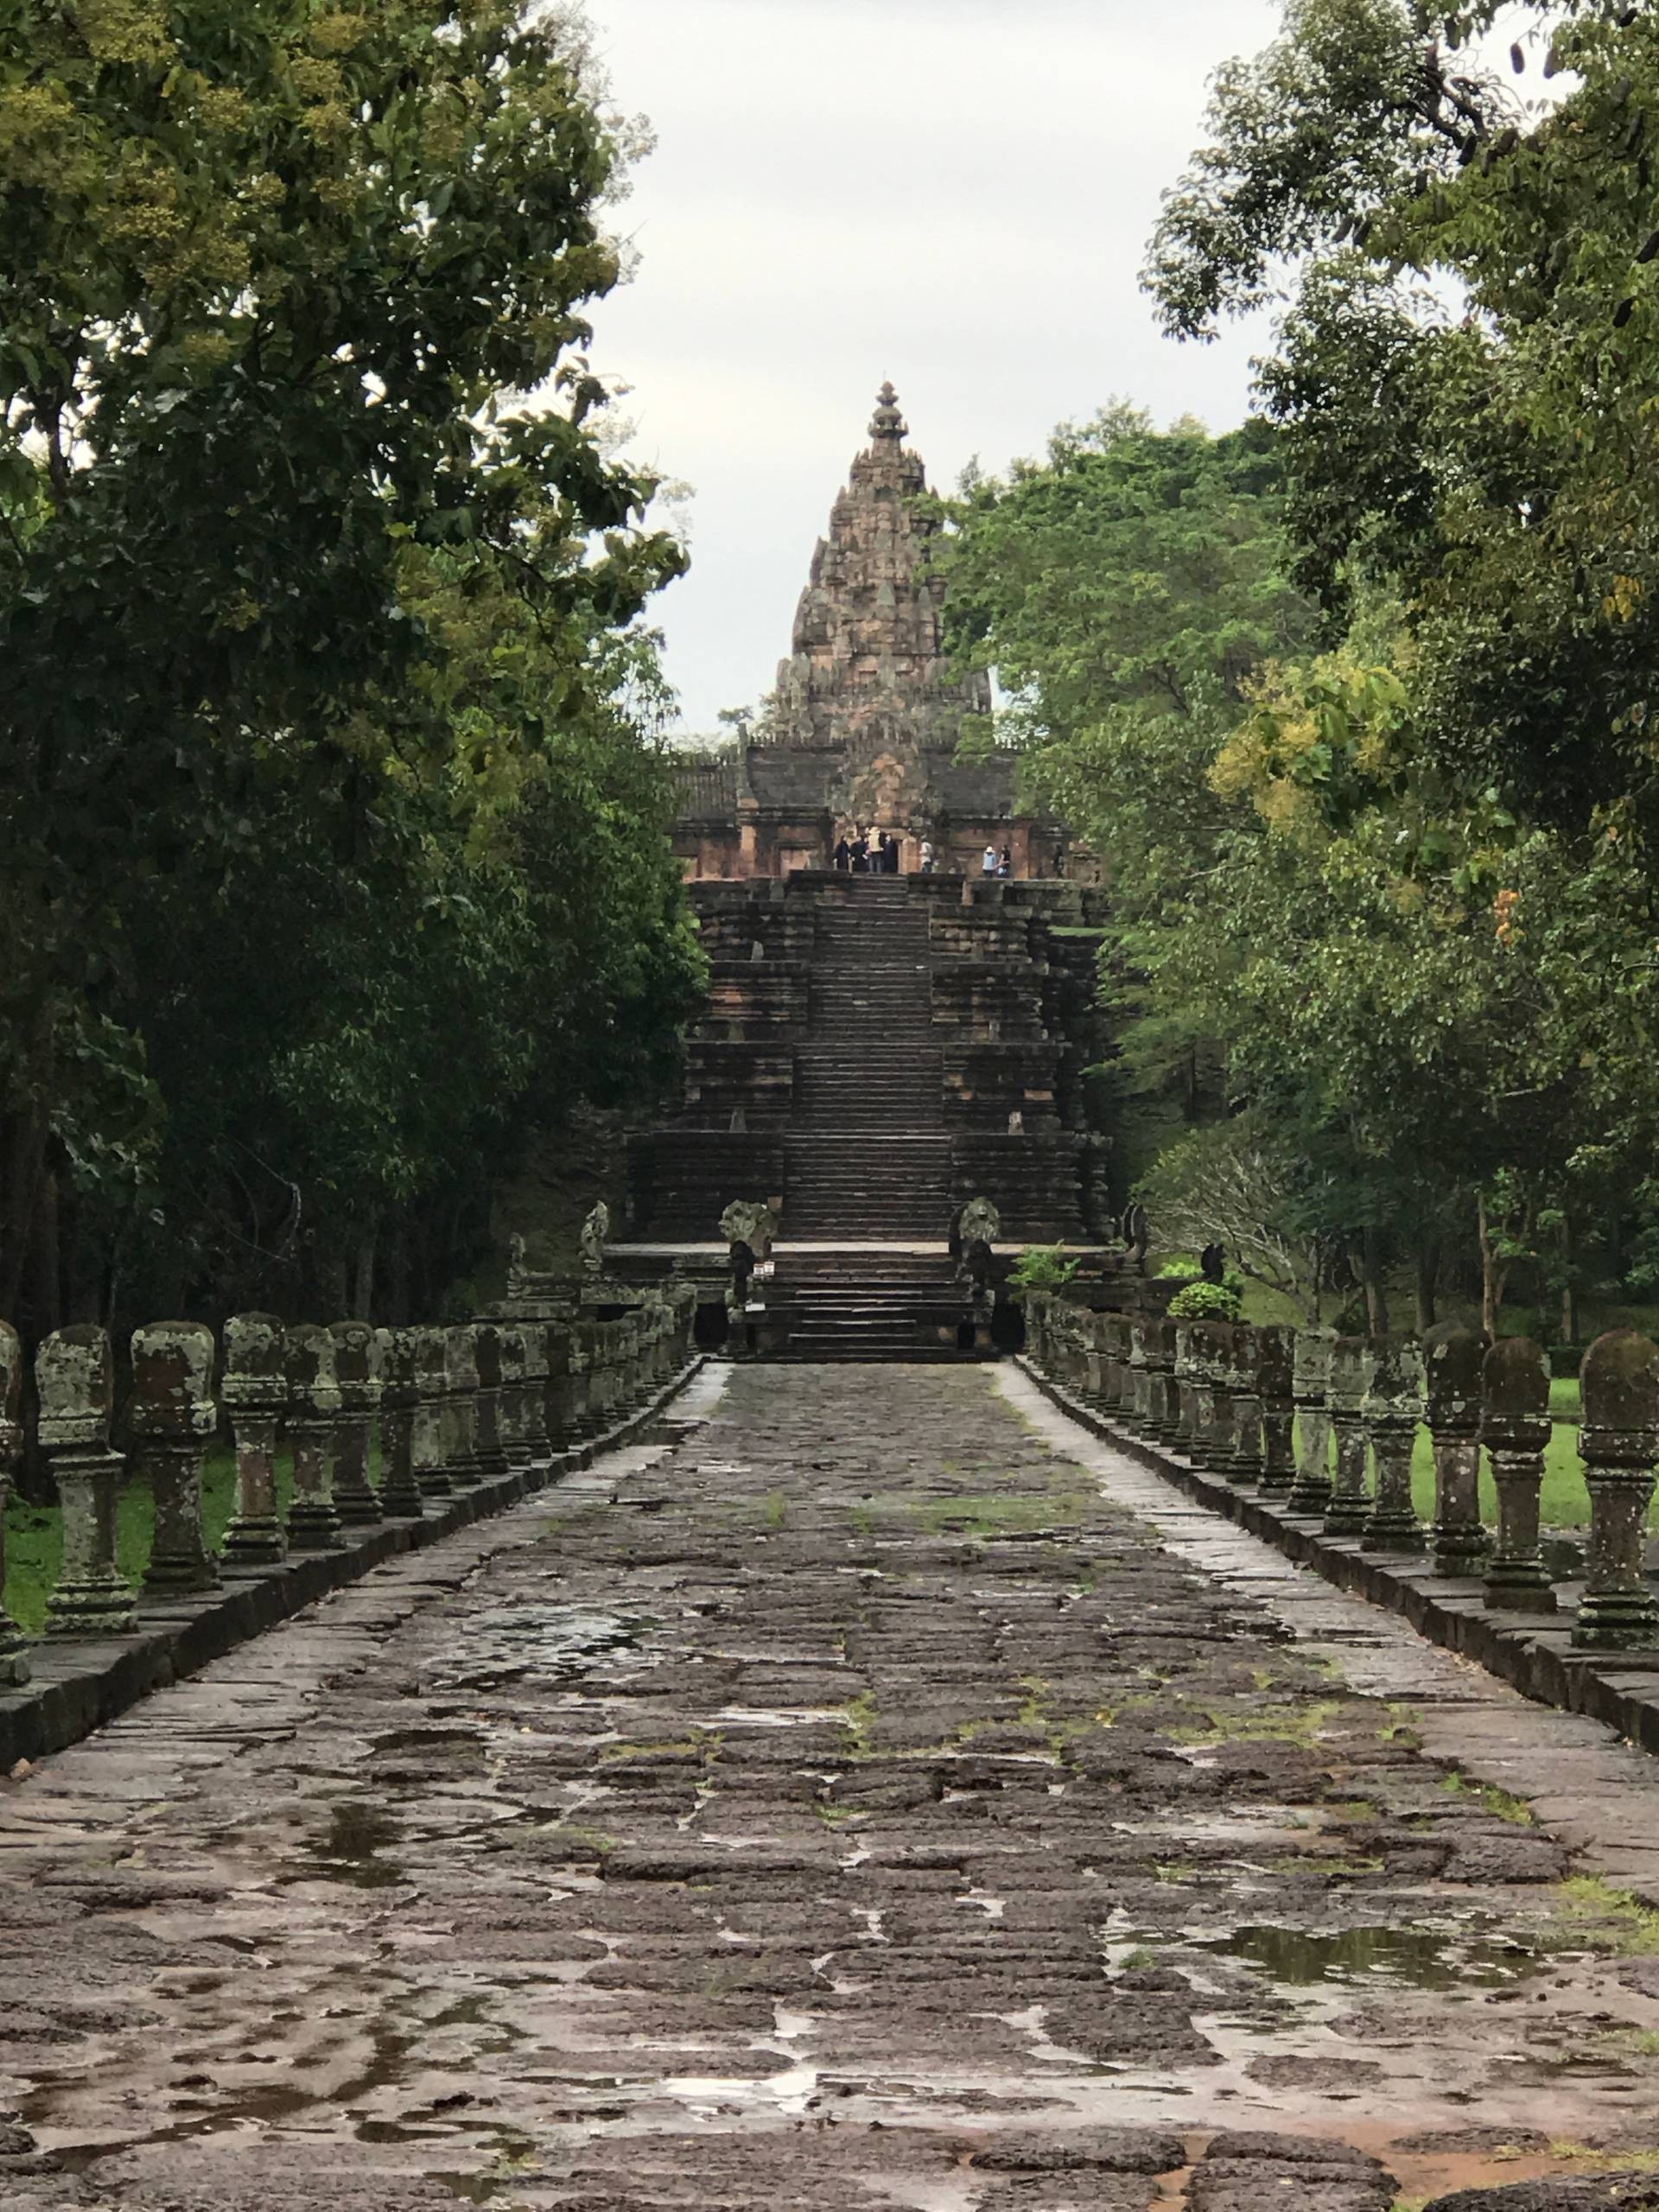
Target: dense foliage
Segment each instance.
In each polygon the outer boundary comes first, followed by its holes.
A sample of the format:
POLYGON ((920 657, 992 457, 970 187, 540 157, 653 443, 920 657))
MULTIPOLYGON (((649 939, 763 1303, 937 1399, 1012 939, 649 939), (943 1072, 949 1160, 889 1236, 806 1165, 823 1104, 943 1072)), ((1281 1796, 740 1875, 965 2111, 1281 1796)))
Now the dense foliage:
POLYGON ((682 556, 647 519, 652 483, 607 454, 582 310, 619 273, 603 219, 623 149, 587 75, 577 26, 521 0, 392 0, 363 11, 309 0, 22 0, 0 23, 0 1307, 36 1325, 110 1310, 137 1281, 158 1309, 251 1297, 290 1306, 323 1285, 359 1304, 416 1267, 442 1282, 515 1131, 652 1070, 696 979, 664 836, 666 798, 653 755, 655 656, 635 618, 682 556))
POLYGON ((1490 1322, 1517 1263, 1553 1298, 1588 1281, 1643 1275, 1659 1122, 1651 1040, 1659 1015, 1659 479, 1654 448, 1659 359, 1659 233, 1650 139, 1659 124, 1659 16, 1634 6, 1535 4, 1512 49, 1489 44, 1496 6, 1428 9, 1401 0, 1287 0, 1281 38, 1216 77, 1207 143, 1166 201, 1147 279, 1173 333, 1202 340, 1229 314, 1279 301, 1278 341, 1260 373, 1262 419, 1229 440, 1109 417, 1099 435, 1116 464, 1086 478, 1071 439, 1007 484, 966 487, 951 561, 974 581, 964 641, 1009 684, 1033 783, 1088 830, 1117 889, 1123 919, 1109 961, 1132 1075, 1148 1086, 1206 1050, 1217 1081, 1187 1086, 1192 1132, 1162 1157, 1144 1190, 1155 1211, 1224 1237, 1241 1265, 1309 1305, 1352 1281, 1380 1323, 1399 1268, 1412 1263, 1423 1319, 1446 1271, 1476 1260, 1490 1322), (1048 518, 1072 503, 1101 523, 1108 560, 1092 560, 1087 529, 1064 549, 1048 518), (1063 558, 1038 600, 1025 556, 1046 534, 1063 558), (1161 697, 1141 677, 1162 655, 1194 677, 1161 697), (1187 590, 1195 547, 1226 550, 1196 601, 1187 590), (1155 487, 1126 510, 1111 479, 1155 487), (1246 620, 1245 667, 1229 655, 1246 620))

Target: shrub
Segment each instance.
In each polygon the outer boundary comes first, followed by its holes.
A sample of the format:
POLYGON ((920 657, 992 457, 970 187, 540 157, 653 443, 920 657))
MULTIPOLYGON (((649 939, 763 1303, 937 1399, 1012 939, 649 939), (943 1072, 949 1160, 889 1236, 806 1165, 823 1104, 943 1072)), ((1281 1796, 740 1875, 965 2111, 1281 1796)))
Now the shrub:
POLYGON ((1033 1290, 1044 1293, 1057 1293, 1069 1284, 1077 1274, 1080 1262, 1066 1258, 1062 1245, 1027 1247, 1020 1254, 1008 1276, 1009 1285, 1016 1290, 1033 1290))
MULTIPOLYGON (((1159 1268, 1155 1280, 1191 1284, 1204 1282, 1205 1279, 1199 1262, 1193 1257, 1175 1257, 1167 1261, 1159 1268)), ((1223 1284, 1226 1288, 1242 1297, 1244 1287, 1244 1277, 1236 1267, 1230 1265, 1224 1268, 1223 1284)))
POLYGON ((1179 1320, 1236 1320, 1242 1313, 1242 1300, 1238 1290, 1229 1285, 1218 1285, 1200 1280, 1190 1282, 1171 1302, 1167 1310, 1169 1318, 1179 1320))

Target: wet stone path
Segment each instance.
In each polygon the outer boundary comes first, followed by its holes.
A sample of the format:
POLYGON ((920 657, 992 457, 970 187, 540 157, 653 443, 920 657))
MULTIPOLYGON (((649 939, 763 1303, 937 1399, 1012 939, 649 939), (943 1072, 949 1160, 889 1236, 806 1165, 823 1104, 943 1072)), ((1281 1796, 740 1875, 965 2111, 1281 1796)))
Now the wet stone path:
POLYGON ((466 2202, 575 2211, 1128 2212, 1185 2204, 1193 2212, 1383 2212, 1459 2190, 1459 2207, 1659 2206, 1659 1919, 1629 1893, 1659 1851, 1659 1770, 1587 1725, 1535 1708, 1200 1516, 1050 1410, 1007 1369, 709 1370, 662 1439, 348 1591, 0 1791, 0 2206, 405 2212, 466 2202))

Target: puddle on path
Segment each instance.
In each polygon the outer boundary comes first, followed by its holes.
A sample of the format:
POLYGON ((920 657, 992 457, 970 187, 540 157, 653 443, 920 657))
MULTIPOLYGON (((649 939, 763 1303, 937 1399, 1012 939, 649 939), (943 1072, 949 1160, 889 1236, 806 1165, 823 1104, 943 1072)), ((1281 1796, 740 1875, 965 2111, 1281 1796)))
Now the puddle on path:
POLYGON ((438 1688, 484 1688, 518 1680, 577 1681, 602 1662, 611 1670, 646 1668, 659 1663, 660 1653, 645 1648, 646 1639, 661 1630, 664 1624, 651 1615, 612 1613, 570 1604, 531 1604, 483 1611, 463 1621, 454 1651, 435 1662, 429 1679, 438 1688))
POLYGON ((1243 1960, 1262 1969, 1274 1981, 1290 1987, 1373 1983, 1440 1992, 1470 1986, 1490 1988, 1511 1985, 1541 1971, 1538 1955, 1526 1946, 1499 1940, 1487 1941, 1456 1932, 1376 1925, 1322 1934, 1266 1923, 1243 1927, 1228 1936, 1198 1940, 1193 1948, 1243 1960))
POLYGON ((337 1802, 331 1809, 328 1834, 310 1840, 304 1846, 308 1857, 315 1862, 311 1878, 340 1882, 368 1890, 402 1886, 408 1878, 399 1867, 379 1855, 399 1834, 397 1823, 382 1807, 362 1800, 337 1802))

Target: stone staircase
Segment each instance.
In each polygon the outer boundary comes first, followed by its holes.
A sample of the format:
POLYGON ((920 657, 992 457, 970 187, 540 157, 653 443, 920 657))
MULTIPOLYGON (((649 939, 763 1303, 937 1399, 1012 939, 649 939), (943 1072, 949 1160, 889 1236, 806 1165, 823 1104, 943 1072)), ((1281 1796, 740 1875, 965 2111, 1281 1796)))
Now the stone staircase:
POLYGON ((903 878, 850 877, 831 887, 820 908, 812 968, 807 1038, 795 1048, 794 1116, 785 1144, 785 1238, 768 1292, 769 1334, 783 1357, 804 1359, 954 1358, 972 1349, 972 1319, 944 1247, 950 1218, 950 1142, 943 1116, 943 1057, 933 1039, 929 906, 903 878), (808 1254, 790 1248, 820 1239, 890 1249, 808 1254), (934 1244, 932 1253, 900 1249, 908 1244, 934 1244))
POLYGON ((770 1332, 779 1348, 773 1356, 801 1361, 939 1361, 975 1356, 973 1320, 949 1256, 903 1249, 798 1252, 779 1245, 767 1297, 770 1332))
POLYGON ((950 1144, 944 1125, 942 1056, 932 1042, 928 909, 910 896, 905 878, 849 877, 823 903, 814 959, 807 1039, 797 1047, 794 1112, 786 1145, 785 1235, 791 1241, 823 1239, 944 1241, 949 1233, 950 1144))

